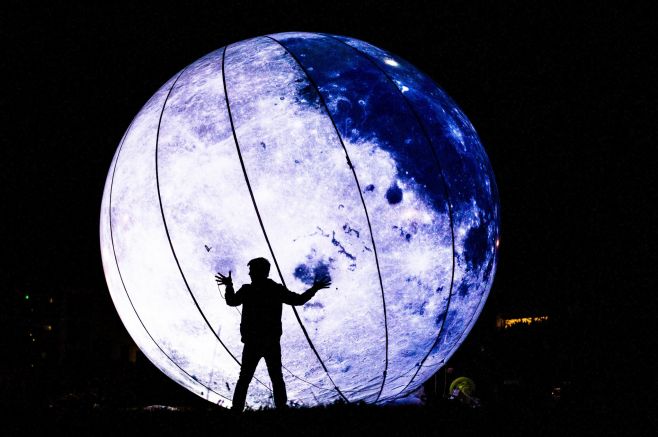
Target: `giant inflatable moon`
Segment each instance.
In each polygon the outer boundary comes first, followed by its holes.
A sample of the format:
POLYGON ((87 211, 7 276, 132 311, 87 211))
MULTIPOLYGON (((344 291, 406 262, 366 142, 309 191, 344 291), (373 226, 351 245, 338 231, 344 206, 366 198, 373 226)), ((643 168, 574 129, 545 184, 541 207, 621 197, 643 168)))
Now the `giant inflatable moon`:
MULTIPOLYGON (((157 91, 131 122, 111 163, 101 206, 100 237, 104 272, 114 304, 130 335, 150 361, 176 382, 209 401, 229 406, 241 366, 240 307, 228 307, 214 279, 215 272, 232 272, 236 288, 249 281, 247 261, 263 256, 272 262, 270 277, 298 293, 308 288, 316 274, 330 274, 333 284, 302 307, 283 306, 283 372, 291 404, 309 406, 341 401, 387 403, 408 395, 439 369, 463 341, 481 311, 494 278, 499 227, 499 205, 494 176, 478 136, 464 114, 432 80, 399 57, 364 42, 346 37, 314 33, 283 33, 249 39, 212 52, 180 71, 157 91)), ((249 390, 248 405, 257 407, 273 405, 270 380, 262 360, 249 390)))

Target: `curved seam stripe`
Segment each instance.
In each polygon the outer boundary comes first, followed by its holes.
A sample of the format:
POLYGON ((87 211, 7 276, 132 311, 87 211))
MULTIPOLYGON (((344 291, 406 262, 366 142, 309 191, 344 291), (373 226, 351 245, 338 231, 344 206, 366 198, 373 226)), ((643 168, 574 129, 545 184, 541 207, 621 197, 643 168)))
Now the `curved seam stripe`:
POLYGON ((132 121, 122 140, 117 153, 117 156, 112 173, 110 188, 108 210, 110 234, 113 254, 118 273, 125 293, 129 301, 132 308, 140 323, 149 337, 158 348, 169 360, 192 380, 203 386, 208 390, 229 401, 231 400, 195 379, 166 353, 150 333, 146 327, 134 306, 123 279, 116 254, 113 237, 112 218, 112 197, 114 177, 120 154, 126 137, 132 125, 132 121))
MULTIPOLYGON (((270 242, 261 216, 253 192, 241 152, 234 124, 227 90, 225 70, 225 57, 228 46, 225 46, 222 56, 222 76, 226 103, 231 127, 237 152, 247 187, 264 237, 283 285, 287 288, 277 260, 270 242)), ((310 347, 315 354, 317 358, 337 392, 347 402, 349 402, 337 386, 329 374, 328 370, 313 344, 302 322, 295 307, 291 306, 298 322, 310 347)))
POLYGON ((447 185, 445 175, 439 160, 431 137, 428 133, 424 124, 413 106, 408 99, 396 85, 392 78, 374 61, 371 56, 339 39, 327 34, 322 34, 323 36, 331 38, 351 48, 373 64, 379 71, 381 71, 394 87, 400 93, 408 108, 415 118, 417 123, 426 139, 430 150, 436 162, 444 187, 444 191, 447 201, 451 234, 452 256, 451 278, 448 298, 446 305, 445 314, 435 340, 422 360, 416 367, 416 371, 408 383, 400 392, 401 393, 409 387, 425 362, 438 342, 444 326, 447 316, 453 291, 455 268, 455 246, 453 216, 451 198, 447 185))
MULTIPOLYGON (((162 201, 160 189, 158 163, 159 137, 161 124, 166 104, 172 92, 174 87, 178 80, 187 68, 183 69, 170 89, 163 104, 158 123, 156 136, 155 159, 156 186, 161 214, 168 242, 173 256, 186 287, 193 302, 201 316, 210 330, 231 357, 241 366, 240 362, 227 347, 216 332, 215 332, 205 314, 199 305, 187 281, 175 251, 169 232, 162 201)), ((271 391, 269 387, 261 381, 256 378, 254 379, 271 391)))
POLYGON ((347 163, 353 174, 359 194, 364 210, 371 238, 381 292, 384 319, 385 335, 385 364, 383 373, 382 382, 376 400, 380 397, 387 377, 388 361, 388 343, 389 345, 386 306, 383 284, 376 245, 369 216, 360 185, 354 168, 342 138, 333 118, 323 97, 319 90, 318 86, 308 73, 306 69, 295 54, 282 43, 270 36, 265 36, 280 45, 296 62, 304 73, 309 82, 314 88, 333 126, 337 136, 346 155, 347 163))

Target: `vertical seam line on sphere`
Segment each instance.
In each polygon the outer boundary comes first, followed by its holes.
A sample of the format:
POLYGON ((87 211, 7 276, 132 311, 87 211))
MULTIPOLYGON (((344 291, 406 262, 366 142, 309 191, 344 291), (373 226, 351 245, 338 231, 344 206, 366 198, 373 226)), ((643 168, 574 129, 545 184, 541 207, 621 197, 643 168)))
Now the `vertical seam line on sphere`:
MULTIPOLYGON (((225 70, 225 59, 228 46, 225 46, 222 55, 222 77, 224 90, 225 100, 231 128, 238 156, 249 193, 264 237, 276 268, 283 285, 287 288, 286 284, 268 236, 254 196, 253 192, 241 152, 233 120, 227 88, 225 70)), ((329 374, 328 370, 312 342, 295 307, 292 306, 293 311, 296 318, 310 347, 315 354, 322 367, 325 371, 329 379, 340 396, 347 400, 337 387, 329 374)), ((302 380, 287 369, 295 378, 302 380)), ((316 386, 307 381, 309 385, 316 386)))
MULTIPOLYGON (((181 72, 172 85, 163 103, 158 123, 156 134, 155 159, 156 186, 161 214, 164 227, 168 242, 173 256, 181 276, 192 300, 198 311, 201 316, 210 330, 231 357, 235 360, 237 364, 241 366, 240 362, 234 354, 227 347, 213 328, 197 301, 189 285, 176 254, 169 232, 160 191, 158 162, 159 140, 160 129, 163 116, 168 100, 176 84, 188 67, 181 71, 181 72)), ((257 381, 267 388, 268 386, 256 378, 257 381)))
POLYGON ((117 152, 117 156, 112 171, 112 175, 110 185, 108 208, 109 225, 110 233, 110 240, 112 247, 113 255, 121 283, 127 298, 134 312, 140 323, 149 337, 155 345, 171 363, 177 367, 193 381, 203 387, 205 387, 208 392, 212 392, 229 401, 230 399, 193 378, 192 375, 185 370, 167 354, 151 334, 144 324, 133 303, 122 276, 118 261, 114 244, 114 238, 112 224, 112 195, 113 191, 114 177, 123 145, 126 138, 132 126, 134 119, 133 119, 122 139, 117 152))
POLYGON ((377 398, 379 399, 386 381, 388 366, 388 331, 386 305, 383 284, 376 246, 369 216, 357 176, 342 138, 328 107, 320 91, 318 86, 308 73, 296 55, 291 52, 284 44, 270 36, 265 36, 280 45, 295 61, 303 72, 310 83, 314 88, 333 126, 337 136, 346 155, 347 162, 353 174, 364 210, 371 237, 381 292, 384 318, 385 336, 385 364, 383 373, 382 382, 377 398))
POLYGON ((451 234, 452 254, 452 267, 450 287, 444 316, 435 340, 424 357, 418 365, 416 371, 408 383, 398 394, 404 392, 411 384, 436 345, 442 333, 447 316, 453 291, 455 268, 455 249, 453 215, 450 192, 449 192, 444 172, 439 160, 432 140, 424 125, 415 109, 408 99, 396 85, 392 78, 376 63, 369 54, 363 52, 339 39, 327 34, 322 35, 337 41, 354 50, 364 58, 369 61, 380 71, 381 71, 393 86, 399 93, 412 114, 426 139, 430 150, 436 162, 443 184, 447 202, 451 234))

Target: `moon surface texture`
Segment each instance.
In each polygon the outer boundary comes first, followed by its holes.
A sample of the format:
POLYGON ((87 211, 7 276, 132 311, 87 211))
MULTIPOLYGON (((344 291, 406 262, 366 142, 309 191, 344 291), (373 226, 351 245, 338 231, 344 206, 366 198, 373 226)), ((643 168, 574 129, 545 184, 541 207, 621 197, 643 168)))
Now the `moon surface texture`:
MULTIPOLYGON (((333 284, 302 307, 284 306, 282 345, 283 372, 291 405, 307 406, 346 402, 388 403, 408 395, 435 373, 458 348, 480 314, 492 284, 496 265, 499 230, 499 200, 491 166, 474 128, 460 109, 431 79, 397 56, 357 39, 317 33, 281 33, 242 41, 214 51, 183 69, 163 85, 132 120, 113 158, 104 191, 100 220, 100 238, 104 271, 113 302, 130 335, 149 360, 177 383, 211 402, 229 407, 241 365, 240 307, 228 307, 214 279, 215 272, 232 273, 236 289, 249 281, 247 261, 262 255, 273 263, 269 276, 299 294, 311 286, 316 275, 330 275, 333 284)), ((248 405, 255 408, 273 405, 269 376, 262 360, 249 390, 248 405)))

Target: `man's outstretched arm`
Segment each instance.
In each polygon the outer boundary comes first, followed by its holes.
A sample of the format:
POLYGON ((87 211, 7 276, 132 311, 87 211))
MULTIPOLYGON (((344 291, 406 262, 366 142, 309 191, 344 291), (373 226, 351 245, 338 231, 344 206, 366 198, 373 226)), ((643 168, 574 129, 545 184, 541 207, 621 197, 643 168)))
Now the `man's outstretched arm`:
POLYGON ((328 288, 331 284, 331 279, 324 277, 326 278, 316 278, 312 287, 307 290, 302 294, 298 294, 284 288, 283 295, 283 302, 290 305, 302 305, 309 301, 320 289, 328 288))
POLYGON ((225 297, 226 303, 230 306, 238 306, 243 303, 242 300, 242 293, 240 293, 240 289, 237 293, 234 290, 231 275, 231 271, 229 271, 229 275, 225 276, 219 273, 215 276, 217 284, 220 285, 225 285, 225 297))

